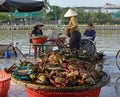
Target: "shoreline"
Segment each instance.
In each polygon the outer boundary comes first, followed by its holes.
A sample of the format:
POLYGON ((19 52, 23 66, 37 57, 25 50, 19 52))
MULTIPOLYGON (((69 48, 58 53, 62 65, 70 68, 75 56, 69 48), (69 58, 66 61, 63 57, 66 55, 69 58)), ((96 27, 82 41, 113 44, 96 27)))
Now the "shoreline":
MULTIPOLYGON (((14 26, 8 25, 2 25, 4 26, 0 26, 0 30, 12 30, 10 29, 17 30, 32 30, 34 26, 32 25, 12 25, 14 26)), ((120 25, 95 25, 95 30, 120 30, 120 25)), ((66 25, 45 25, 43 28, 43 30, 51 29, 52 30, 56 30, 60 29, 64 27, 66 27, 66 25)), ((87 27, 87 25, 79 25, 78 29, 79 28, 81 30, 85 30, 87 27)))

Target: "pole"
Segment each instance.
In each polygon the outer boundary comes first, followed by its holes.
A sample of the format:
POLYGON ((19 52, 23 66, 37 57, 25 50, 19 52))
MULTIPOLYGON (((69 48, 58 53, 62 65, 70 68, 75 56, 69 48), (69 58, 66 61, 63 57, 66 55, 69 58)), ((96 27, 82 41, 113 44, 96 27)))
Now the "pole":
POLYGON ((13 25, 12 16, 12 12, 10 12, 10 16, 11 28, 10 30, 11 34, 11 43, 13 43, 13 25))
POLYGON ((55 8, 55 21, 57 25, 57 21, 56 10, 56 5, 55 8))

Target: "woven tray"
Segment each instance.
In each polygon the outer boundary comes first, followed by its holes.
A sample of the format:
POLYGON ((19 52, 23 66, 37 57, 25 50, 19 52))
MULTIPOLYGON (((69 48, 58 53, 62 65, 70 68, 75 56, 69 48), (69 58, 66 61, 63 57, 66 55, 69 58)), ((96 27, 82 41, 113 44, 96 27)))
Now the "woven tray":
POLYGON ((59 92, 66 92, 75 91, 73 92, 81 91, 85 91, 94 89, 105 86, 106 84, 110 82, 110 76, 108 74, 104 73, 104 74, 100 80, 99 79, 99 83, 98 81, 95 85, 84 85, 78 86, 64 87, 59 88, 54 86, 47 86, 36 84, 31 83, 33 82, 27 81, 20 81, 12 77, 12 79, 11 77, 12 81, 16 83, 16 84, 23 85, 28 88, 35 89, 37 89, 47 91, 52 91, 56 92, 54 91, 59 92))

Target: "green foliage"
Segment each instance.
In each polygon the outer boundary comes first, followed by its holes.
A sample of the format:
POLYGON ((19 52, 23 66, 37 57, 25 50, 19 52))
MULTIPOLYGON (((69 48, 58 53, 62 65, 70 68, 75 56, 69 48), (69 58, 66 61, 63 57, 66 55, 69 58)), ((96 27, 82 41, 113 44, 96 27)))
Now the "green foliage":
POLYGON ((112 20, 112 15, 107 13, 102 13, 101 11, 95 12, 89 11, 91 12, 86 12, 82 9, 78 9, 77 11, 78 15, 77 17, 79 24, 85 24, 89 22, 92 22, 96 24, 106 24, 111 22, 112 20))
POLYGON ((64 24, 68 24, 68 19, 64 17, 64 15, 67 11, 69 8, 62 8, 60 16, 61 23, 64 24))
POLYGON ((0 13, 0 22, 5 22, 9 21, 9 17, 7 13, 0 13))
POLYGON ((47 14, 47 18, 50 20, 56 20, 60 19, 61 8, 57 6, 52 6, 51 5, 50 10, 47 14))
MULTIPOLYGON (((116 20, 111 13, 104 13, 100 11, 96 12, 92 11, 87 12, 86 13, 84 9, 74 8, 74 10, 76 10, 78 14, 77 19, 79 24, 85 24, 89 22, 91 22, 95 24, 118 24, 120 23, 120 19, 118 19, 116 20)), ((41 11, 41 18, 39 15, 35 15, 38 16, 38 20, 43 20, 41 19, 48 20, 61 20, 61 23, 64 24, 68 24, 69 21, 68 18, 65 18, 64 15, 67 11, 69 8, 70 7, 64 8, 62 8, 58 6, 50 6, 48 1, 46 0, 44 0, 45 3, 47 8, 49 9, 42 8, 44 9, 42 10, 41 11)), ((6 22, 10 21, 10 19, 7 13, 0 13, 0 22, 6 22)), ((11 18, 14 19, 14 17, 11 18)), ((119 15, 118 13, 117 16, 119 15)))

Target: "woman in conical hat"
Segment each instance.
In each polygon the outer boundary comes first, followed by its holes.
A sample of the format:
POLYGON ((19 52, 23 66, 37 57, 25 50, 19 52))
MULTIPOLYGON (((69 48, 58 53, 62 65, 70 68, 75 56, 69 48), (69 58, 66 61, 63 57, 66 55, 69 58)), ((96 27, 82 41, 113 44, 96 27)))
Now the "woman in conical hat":
POLYGON ((73 10, 71 8, 65 13, 64 17, 70 18, 70 20, 67 28, 65 29, 69 32, 66 33, 70 33, 67 35, 69 35, 71 39, 70 40, 70 49, 79 49, 81 36, 80 32, 78 30, 78 24, 76 19, 77 13, 73 10))

